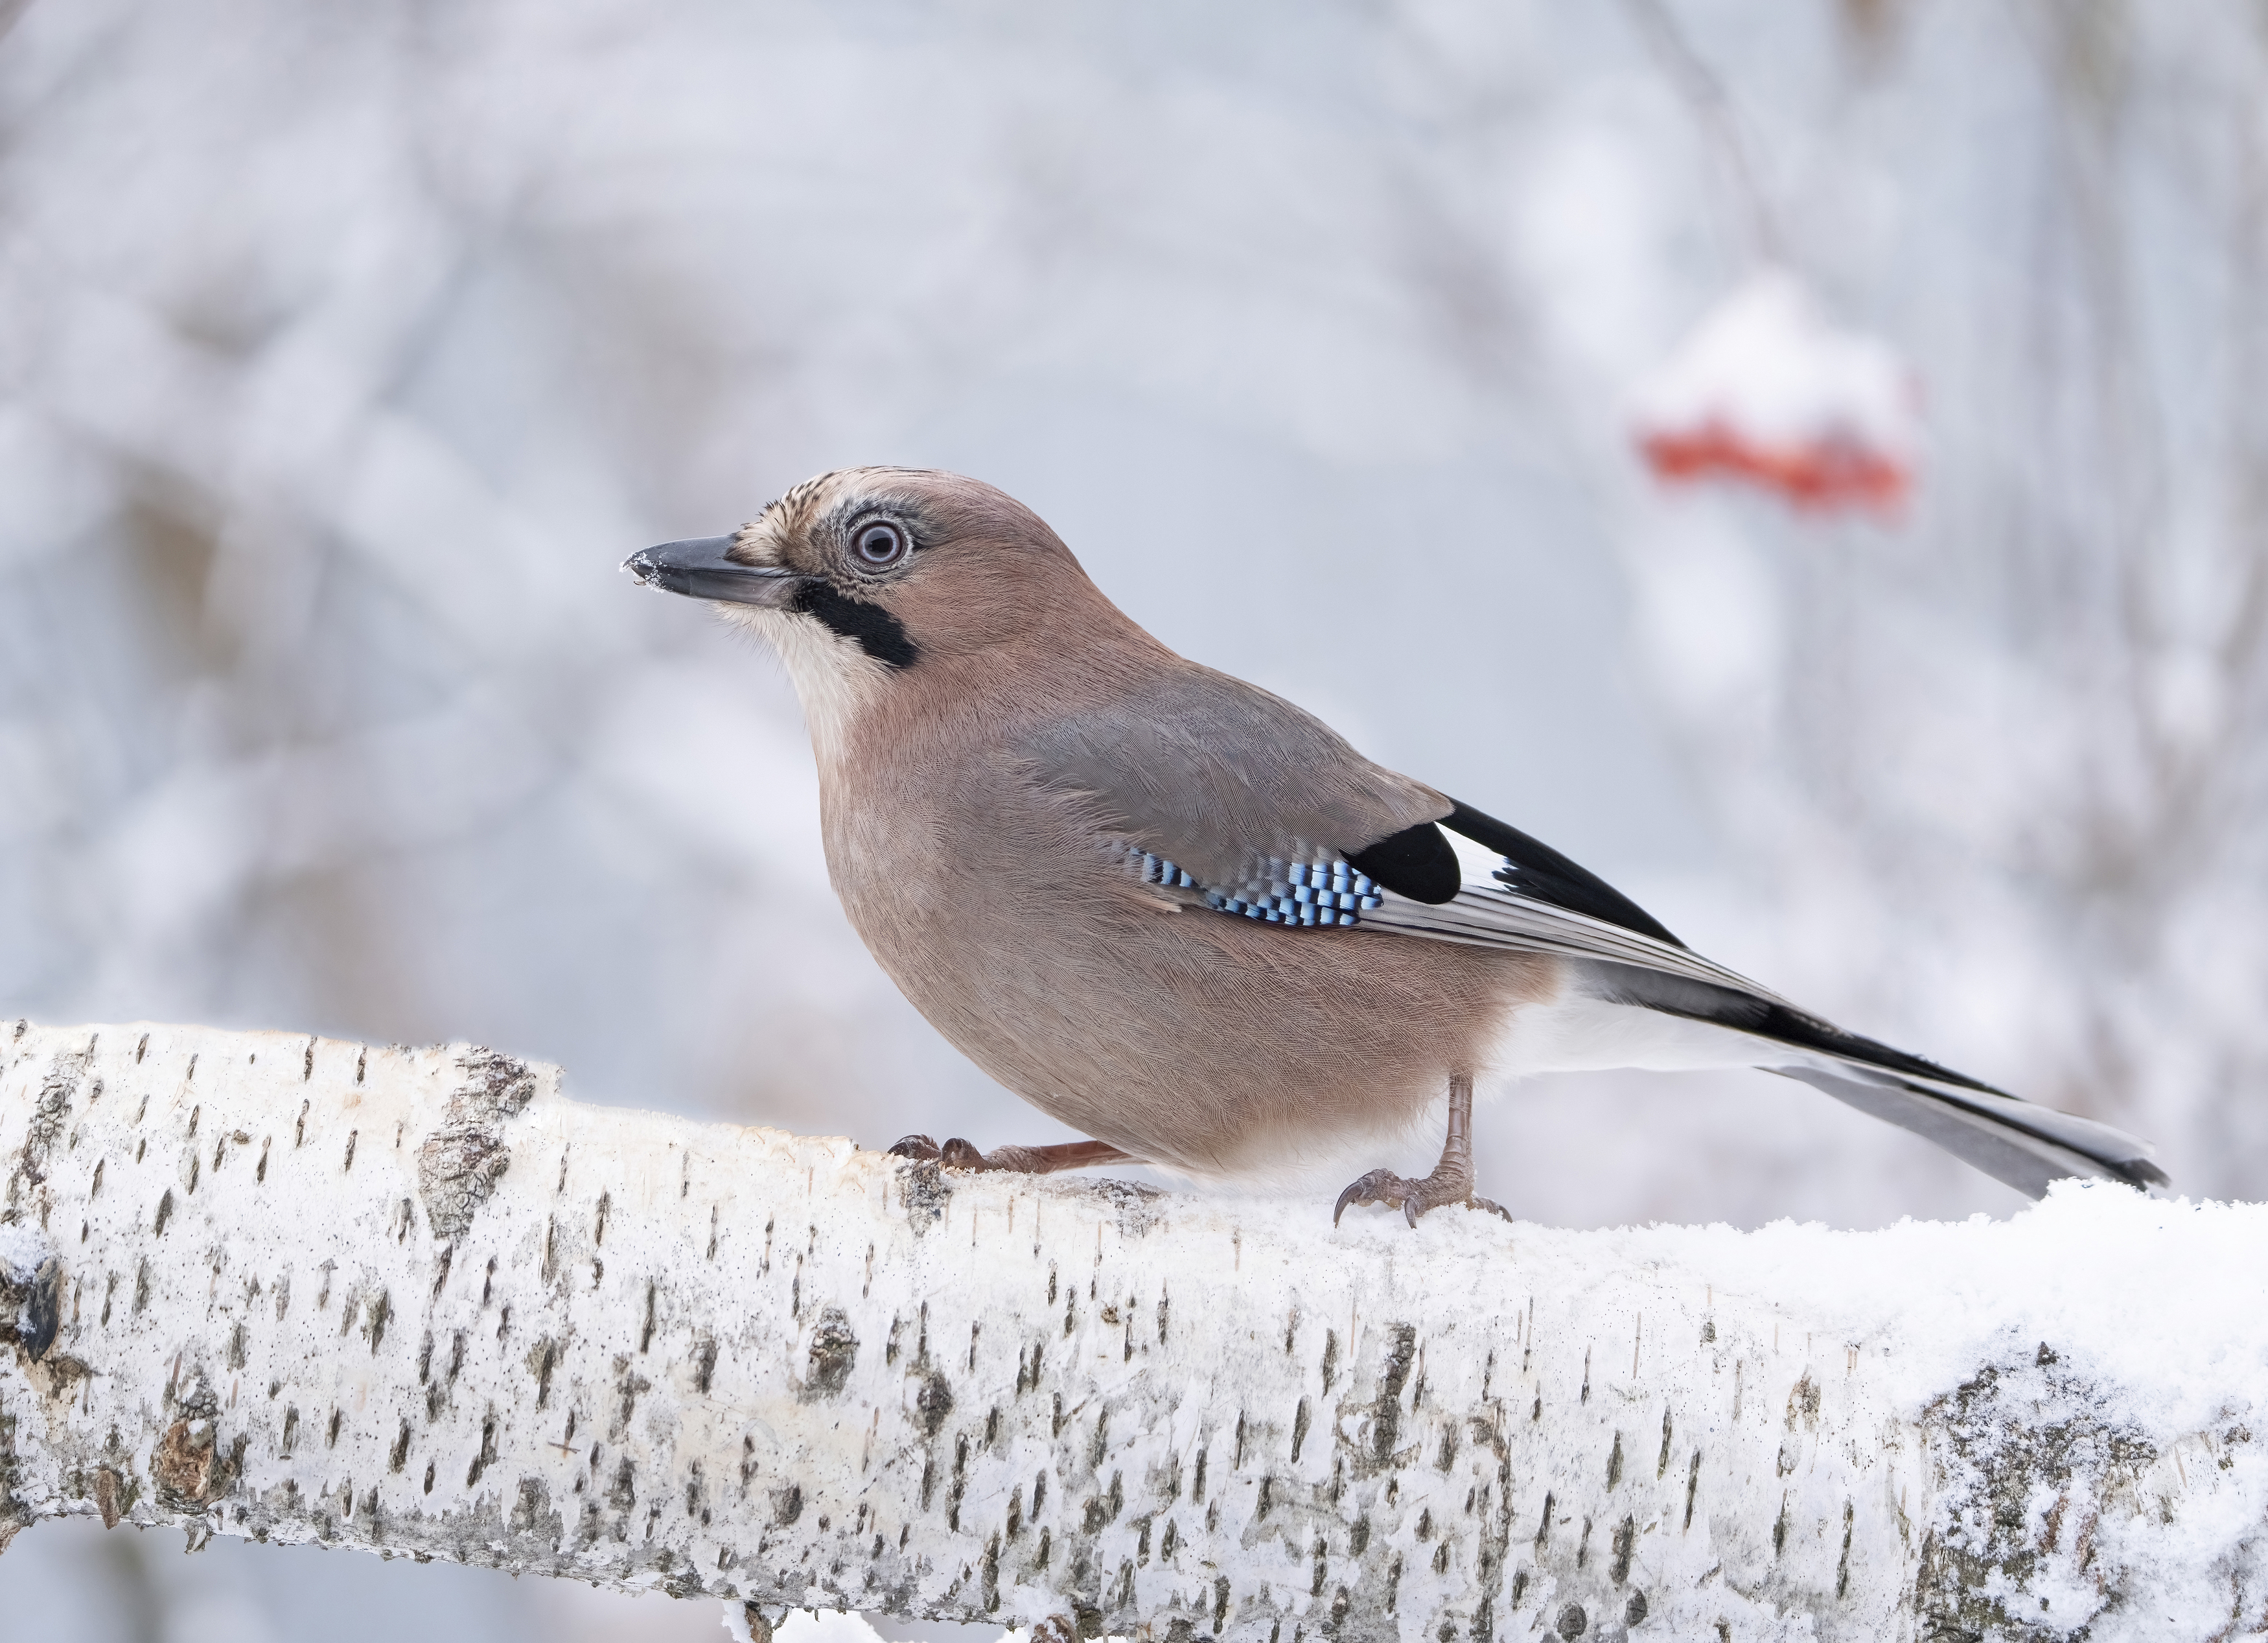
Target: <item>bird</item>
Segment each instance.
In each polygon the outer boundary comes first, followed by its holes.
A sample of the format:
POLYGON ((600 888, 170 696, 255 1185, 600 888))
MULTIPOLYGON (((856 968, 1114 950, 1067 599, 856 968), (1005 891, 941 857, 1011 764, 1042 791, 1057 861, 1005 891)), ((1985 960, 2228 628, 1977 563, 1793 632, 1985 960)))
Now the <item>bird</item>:
POLYGON ((730 534, 670 542, 631 554, 622 566, 644 586, 702 600, 775 648, 797 692, 814 751, 827 867, 851 925, 917 1011, 991 1078, 1088 1139, 990 1150, 909 1134, 892 1151, 953 1169, 1039 1174, 1110 1163, 1142 1163, 1200 1183, 1283 1180, 1395 1146, 1447 1098, 1440 1161, 1421 1178, 1374 1167, 1347 1184, 1334 1207, 1398 1208, 1409 1226, 1444 1205, 1509 1213, 1476 1192, 1470 1134, 1476 1079, 1574 1070, 1756 1067, 1795 1079, 1931 1142, 2035 1198, 2066 1176, 2166 1186, 2147 1144, 2102 1124, 2035 1103, 1834 1025, 1700 954, 1606 881, 1510 823, 1369 760, 1320 719, 1278 696, 1177 654, 1118 609, 1038 514, 990 484, 940 470, 861 466, 801 482, 730 534))

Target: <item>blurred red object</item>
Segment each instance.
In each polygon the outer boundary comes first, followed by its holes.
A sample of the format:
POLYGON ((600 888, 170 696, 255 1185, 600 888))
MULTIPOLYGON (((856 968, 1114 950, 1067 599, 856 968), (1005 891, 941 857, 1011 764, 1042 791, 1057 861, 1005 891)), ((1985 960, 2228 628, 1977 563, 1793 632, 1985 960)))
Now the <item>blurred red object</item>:
POLYGON ((1749 279, 1711 313, 1666 363, 1642 383, 1631 402, 1631 425, 1640 451, 1658 478, 1678 483, 1719 475, 1764 486, 1806 509, 1869 508, 1889 515, 1899 512, 1911 489, 1920 440, 1918 396, 1911 374, 1894 350, 1876 338, 1834 327, 1800 282, 1783 270, 1769 269, 1749 279))

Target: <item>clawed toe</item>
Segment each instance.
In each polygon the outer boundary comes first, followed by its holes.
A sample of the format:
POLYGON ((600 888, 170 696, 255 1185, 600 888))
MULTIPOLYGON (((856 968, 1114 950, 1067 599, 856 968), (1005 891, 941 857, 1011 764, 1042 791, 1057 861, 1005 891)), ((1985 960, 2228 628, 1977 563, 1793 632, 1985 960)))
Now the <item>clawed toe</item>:
POLYGON ((1384 1205, 1402 1208, 1407 1224, 1414 1229, 1420 1216, 1434 1208, 1456 1204, 1497 1214, 1508 1221, 1513 1218, 1500 1205, 1471 1195, 1469 1176, 1460 1174, 1444 1179, 1439 1173, 1416 1182, 1379 1168, 1358 1179, 1342 1192, 1334 1211, 1334 1227, 1337 1226, 1345 1209, 1351 1205, 1384 1205))
POLYGON ((1351 1205, 1366 1205, 1381 1204, 1403 1207, 1410 1225, 1414 1227, 1418 1212, 1410 1208, 1418 1185, 1384 1168, 1371 1171, 1346 1187, 1337 1199, 1334 1212, 1334 1227, 1337 1226, 1344 1210, 1351 1205))
POLYGON ((936 1161, 946 1168, 962 1170, 981 1171, 996 1167, 973 1144, 961 1138, 949 1138, 940 1146, 927 1135, 915 1134, 902 1138, 888 1150, 892 1154, 920 1161, 936 1161))
POLYGON ((1339 1197, 1332 1216, 1335 1228, 1349 1205, 1386 1204, 1402 1208, 1408 1225, 1414 1229, 1420 1216, 1442 1205, 1459 1204, 1513 1219, 1504 1207, 1473 1195, 1474 1175, 1470 1142, 1472 1083, 1469 1075, 1454 1074, 1450 1080, 1447 1137, 1440 1160, 1432 1173, 1422 1180, 1410 1181, 1384 1169, 1373 1170, 1347 1187, 1339 1197))
POLYGON ((893 1154, 920 1161, 932 1161, 956 1171, 1042 1175, 1094 1165, 1137 1161, 1132 1155, 1107 1142, 1085 1140, 1031 1146, 1001 1146, 986 1153, 962 1138, 948 1138, 941 1147, 926 1135, 912 1135, 902 1138, 888 1150, 893 1154))

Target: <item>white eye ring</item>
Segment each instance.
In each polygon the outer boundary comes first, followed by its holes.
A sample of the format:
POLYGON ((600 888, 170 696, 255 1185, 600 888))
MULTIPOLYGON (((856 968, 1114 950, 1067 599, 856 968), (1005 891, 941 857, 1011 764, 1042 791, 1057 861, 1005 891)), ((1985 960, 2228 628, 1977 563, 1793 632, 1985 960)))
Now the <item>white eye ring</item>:
POLYGON ((886 568, 902 560, 909 549, 909 539, 903 528, 892 521, 877 519, 862 523, 851 533, 851 547, 861 566, 873 569, 886 568))

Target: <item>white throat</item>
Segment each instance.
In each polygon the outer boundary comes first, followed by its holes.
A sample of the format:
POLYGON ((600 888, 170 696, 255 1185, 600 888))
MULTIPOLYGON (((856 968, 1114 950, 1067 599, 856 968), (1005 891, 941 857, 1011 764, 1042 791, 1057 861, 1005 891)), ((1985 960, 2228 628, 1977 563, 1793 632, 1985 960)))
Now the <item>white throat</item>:
POLYGON ((730 615, 770 643, 784 664, 802 706, 822 776, 841 758, 854 728, 887 684, 890 668, 867 653, 861 645, 806 615, 747 607, 733 607, 730 615))

